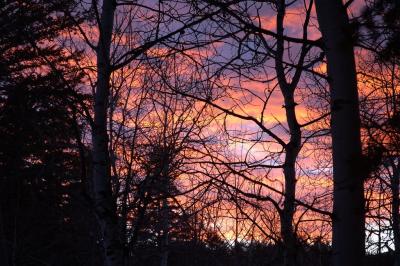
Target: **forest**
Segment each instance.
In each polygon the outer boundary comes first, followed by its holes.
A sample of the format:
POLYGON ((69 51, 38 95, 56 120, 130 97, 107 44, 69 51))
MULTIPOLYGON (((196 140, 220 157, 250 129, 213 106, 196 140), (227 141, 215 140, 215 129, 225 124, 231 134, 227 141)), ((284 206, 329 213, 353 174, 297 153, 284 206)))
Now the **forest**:
POLYGON ((0 266, 400 266, 400 0, 0 0, 0 266))

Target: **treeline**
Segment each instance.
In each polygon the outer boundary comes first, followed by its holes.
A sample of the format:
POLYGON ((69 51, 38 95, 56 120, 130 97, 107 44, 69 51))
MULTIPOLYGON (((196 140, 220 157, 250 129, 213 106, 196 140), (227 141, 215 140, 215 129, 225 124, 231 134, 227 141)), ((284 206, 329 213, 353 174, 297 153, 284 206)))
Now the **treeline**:
POLYGON ((336 265, 400 265, 400 112, 400 30, 400 5, 398 1, 374 0, 343 2, 339 0, 325 1, 143 1, 8 0, 0 2, 0 211, 0 265, 126 265, 238 265, 336 265))

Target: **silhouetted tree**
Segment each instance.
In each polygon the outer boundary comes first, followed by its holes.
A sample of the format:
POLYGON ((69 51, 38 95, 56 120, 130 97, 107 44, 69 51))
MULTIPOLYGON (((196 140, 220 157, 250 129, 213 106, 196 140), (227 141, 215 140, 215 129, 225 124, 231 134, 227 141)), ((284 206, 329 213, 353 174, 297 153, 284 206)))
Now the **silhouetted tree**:
POLYGON ((377 58, 384 61, 397 59, 399 65, 400 53, 400 1, 396 0, 367 0, 360 18, 358 22, 361 26, 359 35, 362 46, 374 52, 377 58))
POLYGON ((90 217, 81 195, 83 182, 82 161, 79 150, 84 152, 85 148, 81 142, 81 124, 79 118, 79 101, 84 101, 85 97, 76 92, 75 88, 81 77, 69 63, 70 57, 53 41, 64 31, 71 28, 72 24, 60 11, 73 8, 74 2, 67 0, 56 1, 2 1, 0 5, 0 35, 0 48, 2 55, 0 59, 0 191, 0 258, 2 265, 41 265, 46 264, 69 265, 88 265, 91 257, 84 253, 91 252, 90 247, 96 248, 95 239, 90 236, 90 217), (60 262, 59 256, 66 258, 60 262), (87 216, 87 220, 78 220, 87 216))
POLYGON ((339 0, 332 0, 328 1, 316 0, 316 10, 327 59, 328 79, 330 87, 331 119, 331 125, 334 191, 333 192, 333 215, 332 219, 333 227, 332 238, 333 266, 362 265, 365 251, 364 244, 365 239, 364 234, 364 197, 363 182, 365 177, 362 173, 362 163, 359 106, 356 71, 353 47, 354 47, 354 33, 349 21, 345 5, 339 0))

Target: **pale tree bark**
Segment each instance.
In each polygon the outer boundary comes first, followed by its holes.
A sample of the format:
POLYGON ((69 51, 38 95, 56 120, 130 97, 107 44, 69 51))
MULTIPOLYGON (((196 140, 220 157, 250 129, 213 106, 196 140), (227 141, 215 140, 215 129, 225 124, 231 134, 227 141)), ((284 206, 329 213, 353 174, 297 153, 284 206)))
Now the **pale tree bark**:
POLYGON ((94 124, 92 130, 93 154, 93 171, 92 175, 93 193, 93 202, 96 216, 100 229, 102 237, 102 244, 104 249, 105 265, 110 266, 123 265, 122 246, 119 230, 116 209, 116 204, 113 198, 112 194, 110 164, 108 149, 107 118, 108 100, 110 88, 110 76, 111 72, 110 59, 110 51, 113 27, 114 15, 116 4, 114 0, 104 0, 103 2, 99 24, 100 35, 96 51, 97 61, 97 85, 94 100, 94 124))
POLYGON ((392 164, 393 170, 391 181, 392 199, 392 227, 394 240, 395 256, 395 261, 394 266, 400 266, 400 210, 400 194, 399 190, 400 180, 400 159, 398 159, 397 164, 393 162, 392 164))
POLYGON ((162 222, 161 220, 162 225, 162 229, 163 233, 162 234, 161 251, 161 255, 160 266, 166 266, 168 265, 169 245, 169 209, 168 200, 166 195, 165 194, 162 200, 162 205, 161 214, 162 222))
POLYGON ((341 0, 316 0, 316 6, 317 16, 326 52, 331 96, 331 129, 333 156, 333 166, 334 196, 333 211, 332 260, 334 266, 350 266, 363 265, 365 251, 364 218, 364 205, 363 182, 364 178, 361 170, 362 164, 359 109, 356 72, 351 29, 346 9, 341 0))
POLYGON ((160 185, 162 190, 162 194, 163 198, 161 204, 161 227, 162 231, 161 248, 161 255, 160 266, 168 266, 169 244, 169 212, 168 197, 170 192, 170 182, 173 182, 170 177, 171 163, 171 157, 170 150, 171 148, 168 144, 168 138, 167 134, 169 122, 168 111, 164 110, 163 132, 162 133, 163 138, 162 141, 163 142, 162 146, 163 154, 162 152, 161 162, 162 162, 160 171, 161 180, 160 185))

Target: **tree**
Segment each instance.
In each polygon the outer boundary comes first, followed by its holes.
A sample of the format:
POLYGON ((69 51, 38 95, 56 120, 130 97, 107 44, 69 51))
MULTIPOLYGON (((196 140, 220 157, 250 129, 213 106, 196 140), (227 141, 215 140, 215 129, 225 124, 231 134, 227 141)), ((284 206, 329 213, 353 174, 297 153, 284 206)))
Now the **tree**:
POLYGON ((86 101, 86 96, 77 92, 77 85, 81 78, 77 69, 70 64, 70 60, 75 59, 80 55, 70 56, 54 39, 68 30, 72 30, 73 23, 61 11, 73 8, 75 1, 63 0, 51 1, 13 1, 1 2, 0 30, 2 37, 0 41, 0 49, 3 55, 0 60, 0 147, 0 187, 1 261, 6 265, 38 265, 42 263, 66 265, 84 263, 89 263, 90 257, 81 256, 80 252, 96 246, 95 240, 90 237, 88 224, 91 218, 83 199, 85 168, 81 168, 85 160, 80 154, 79 149, 85 149, 81 142, 82 126, 80 116, 81 109, 80 104, 86 101), (55 254, 60 251, 65 252, 65 260, 60 262, 55 254), (78 238, 82 245, 75 245, 78 238), (77 217, 86 217, 86 222, 77 217))
MULTIPOLYGON (((248 187, 261 186, 257 192, 248 192, 244 184, 236 192, 242 197, 271 203, 273 210, 263 206, 266 212, 276 212, 280 218, 273 222, 280 224, 279 240, 284 248, 283 256, 285 265, 296 265, 297 238, 294 225, 296 206, 302 204, 296 197, 296 181, 301 172, 295 167, 301 150, 310 138, 306 128, 326 116, 327 111, 319 118, 300 124, 297 104, 304 104, 297 101, 304 71, 313 73, 311 67, 322 59, 320 55, 315 55, 312 50, 319 42, 308 39, 309 26, 313 1, 299 5, 294 1, 269 1, 261 4, 250 1, 244 3, 205 1, 222 9, 224 15, 215 24, 216 32, 223 36, 224 46, 215 55, 216 59, 211 55, 204 65, 215 65, 216 70, 210 74, 210 93, 203 97, 196 95, 185 95, 207 103, 225 116, 222 128, 226 131, 227 150, 234 146, 241 146, 242 151, 226 156, 227 151, 209 150, 217 168, 226 167, 226 171, 231 173, 232 179, 221 174, 222 186, 233 186, 228 189, 235 189, 237 179, 242 180, 238 183, 246 183, 248 187), (300 13, 302 18, 301 37, 292 37, 285 33, 287 11, 291 8, 300 13), (270 103, 278 97, 284 109, 283 119, 270 119, 270 116, 278 116, 278 111, 269 114, 269 109, 275 107, 270 103), (280 173, 274 169, 282 169, 283 175, 282 180, 278 179, 282 189, 275 189, 266 185, 280 173), (274 17, 273 31, 264 24, 265 14, 274 17), (229 123, 231 118, 239 120, 245 125, 239 129, 229 123), (225 61, 220 62, 219 53, 226 54, 225 50, 233 50, 225 61), (284 206, 279 206, 282 199, 284 206), (258 86, 267 88, 253 88, 258 86), (229 76, 229 82, 225 81, 229 76), (272 122, 267 120, 277 120, 272 122)), ((311 205, 304 204, 301 206, 308 210, 311 205)), ((258 202, 253 205, 263 205, 258 202)))
POLYGON ((92 141, 93 145, 92 156, 92 162, 93 168, 92 173, 93 199, 94 207, 103 240, 103 245, 105 257, 105 265, 110 266, 116 266, 123 265, 122 242, 119 230, 116 208, 116 203, 113 198, 111 183, 110 168, 110 161, 108 147, 107 122, 107 112, 109 104, 110 82, 111 69, 110 54, 113 30, 114 18, 114 14, 116 7, 116 2, 111 0, 105 0, 102 5, 100 18, 98 22, 99 34, 98 45, 96 49, 97 67, 97 83, 94 98, 94 116, 92 130, 92 141))
POLYGON ((316 8, 319 25, 321 30, 327 59, 328 76, 330 87, 331 119, 331 129, 333 160, 333 176, 334 186, 332 252, 333 265, 362 265, 365 251, 364 246, 364 199, 363 182, 364 178, 362 168, 363 163, 361 151, 359 105, 356 72, 353 46, 353 32, 349 22, 345 5, 340 0, 328 1, 316 0, 316 8))
POLYGON ((372 200, 367 202, 370 209, 368 215, 371 224, 368 231, 373 230, 377 223, 382 228, 383 232, 377 233, 381 243, 377 243, 379 252, 387 246, 391 246, 393 243, 396 264, 400 263, 400 249, 399 184, 400 175, 399 166, 399 155, 400 148, 398 144, 400 139, 399 130, 399 112, 398 108, 399 100, 399 69, 394 57, 391 61, 387 60, 383 61, 377 59, 376 54, 372 53, 367 57, 364 57, 360 64, 359 78, 363 86, 361 100, 362 127, 364 147, 368 156, 369 153, 369 164, 373 169, 372 175, 368 181, 373 190, 371 194, 372 200), (392 244, 387 243, 392 240, 392 244))
POLYGON ((396 60, 398 61, 400 56, 399 52, 400 44, 400 18, 400 3, 398 0, 394 1, 386 0, 372 0, 374 1, 367 0, 362 13, 357 23, 361 26, 360 37, 359 41, 363 47, 373 52, 376 56, 378 60, 396 60))
MULTIPOLYGON (((395 265, 400 265, 400 227, 399 207, 400 203, 399 194, 399 167, 398 154, 399 148, 396 144, 398 141, 399 120, 398 107, 398 67, 400 60, 399 48, 400 46, 400 33, 399 29, 400 21, 400 1, 395 1, 378 0, 376 1, 366 1, 366 5, 359 19, 359 23, 361 27, 360 34, 360 41, 363 47, 370 52, 370 60, 364 59, 362 62, 361 77, 362 81, 369 80, 363 85, 371 91, 365 97, 363 109, 363 122, 366 133, 366 138, 371 146, 380 152, 380 156, 375 173, 375 178, 378 178, 382 188, 388 187, 391 209, 389 212, 390 216, 389 220, 391 224, 390 228, 393 233, 393 239, 395 259, 395 265), (369 73, 364 69, 369 69, 369 73), (376 107, 381 105, 381 109, 376 107)), ((386 188, 379 193, 384 197, 386 188)), ((385 209, 379 206, 378 211, 385 209)), ((382 217, 378 217, 380 223, 382 217)), ((377 216, 385 216, 385 212, 384 214, 377 216)))
MULTIPOLYGON (((176 234, 185 234, 183 229, 178 228, 185 225, 184 219, 185 205, 190 205, 189 199, 185 200, 187 191, 191 192, 197 188, 178 184, 190 181, 195 175, 191 162, 195 147, 202 141, 200 136, 209 119, 205 115, 205 105, 183 97, 172 92, 164 79, 175 73, 177 66, 169 63, 167 58, 155 60, 154 65, 146 66, 146 71, 134 81, 140 84, 139 89, 132 86, 124 86, 112 92, 118 94, 113 117, 116 124, 110 128, 110 139, 112 154, 114 155, 113 168, 119 182, 122 196, 118 207, 121 217, 120 221, 124 239, 124 244, 127 251, 126 257, 127 261, 138 261, 142 263, 148 252, 139 252, 146 247, 150 250, 156 248, 160 249, 161 264, 168 262, 169 244, 172 238, 177 238, 176 234), (126 101, 130 104, 119 104, 126 101)), ((175 86, 189 86, 187 81, 176 81, 175 86)), ((205 185, 199 185, 198 189, 205 185)))
MULTIPOLYGON (((167 2, 151 3, 143 5, 139 3, 126 1, 104 0, 99 8, 97 1, 93 1, 88 11, 93 15, 97 39, 93 45, 90 30, 80 29, 82 39, 87 45, 87 55, 94 51, 96 59, 94 76, 96 81, 92 82, 94 103, 93 110, 93 123, 91 123, 91 132, 93 167, 91 178, 94 208, 100 229, 105 258, 105 265, 110 266, 123 264, 122 238, 119 226, 116 200, 120 191, 118 181, 113 179, 111 174, 112 170, 108 130, 108 121, 113 124, 109 113, 112 103, 110 99, 114 73, 131 68, 135 68, 147 57, 153 52, 162 47, 165 42, 165 48, 174 47, 177 43, 182 45, 182 51, 198 44, 196 40, 193 41, 185 31, 189 31, 193 27, 202 23, 217 13, 191 15, 184 3, 167 2), (137 8, 144 12, 137 12, 137 8), (154 15, 157 19, 150 19, 154 15)), ((87 5, 80 6, 87 9, 87 5)))

